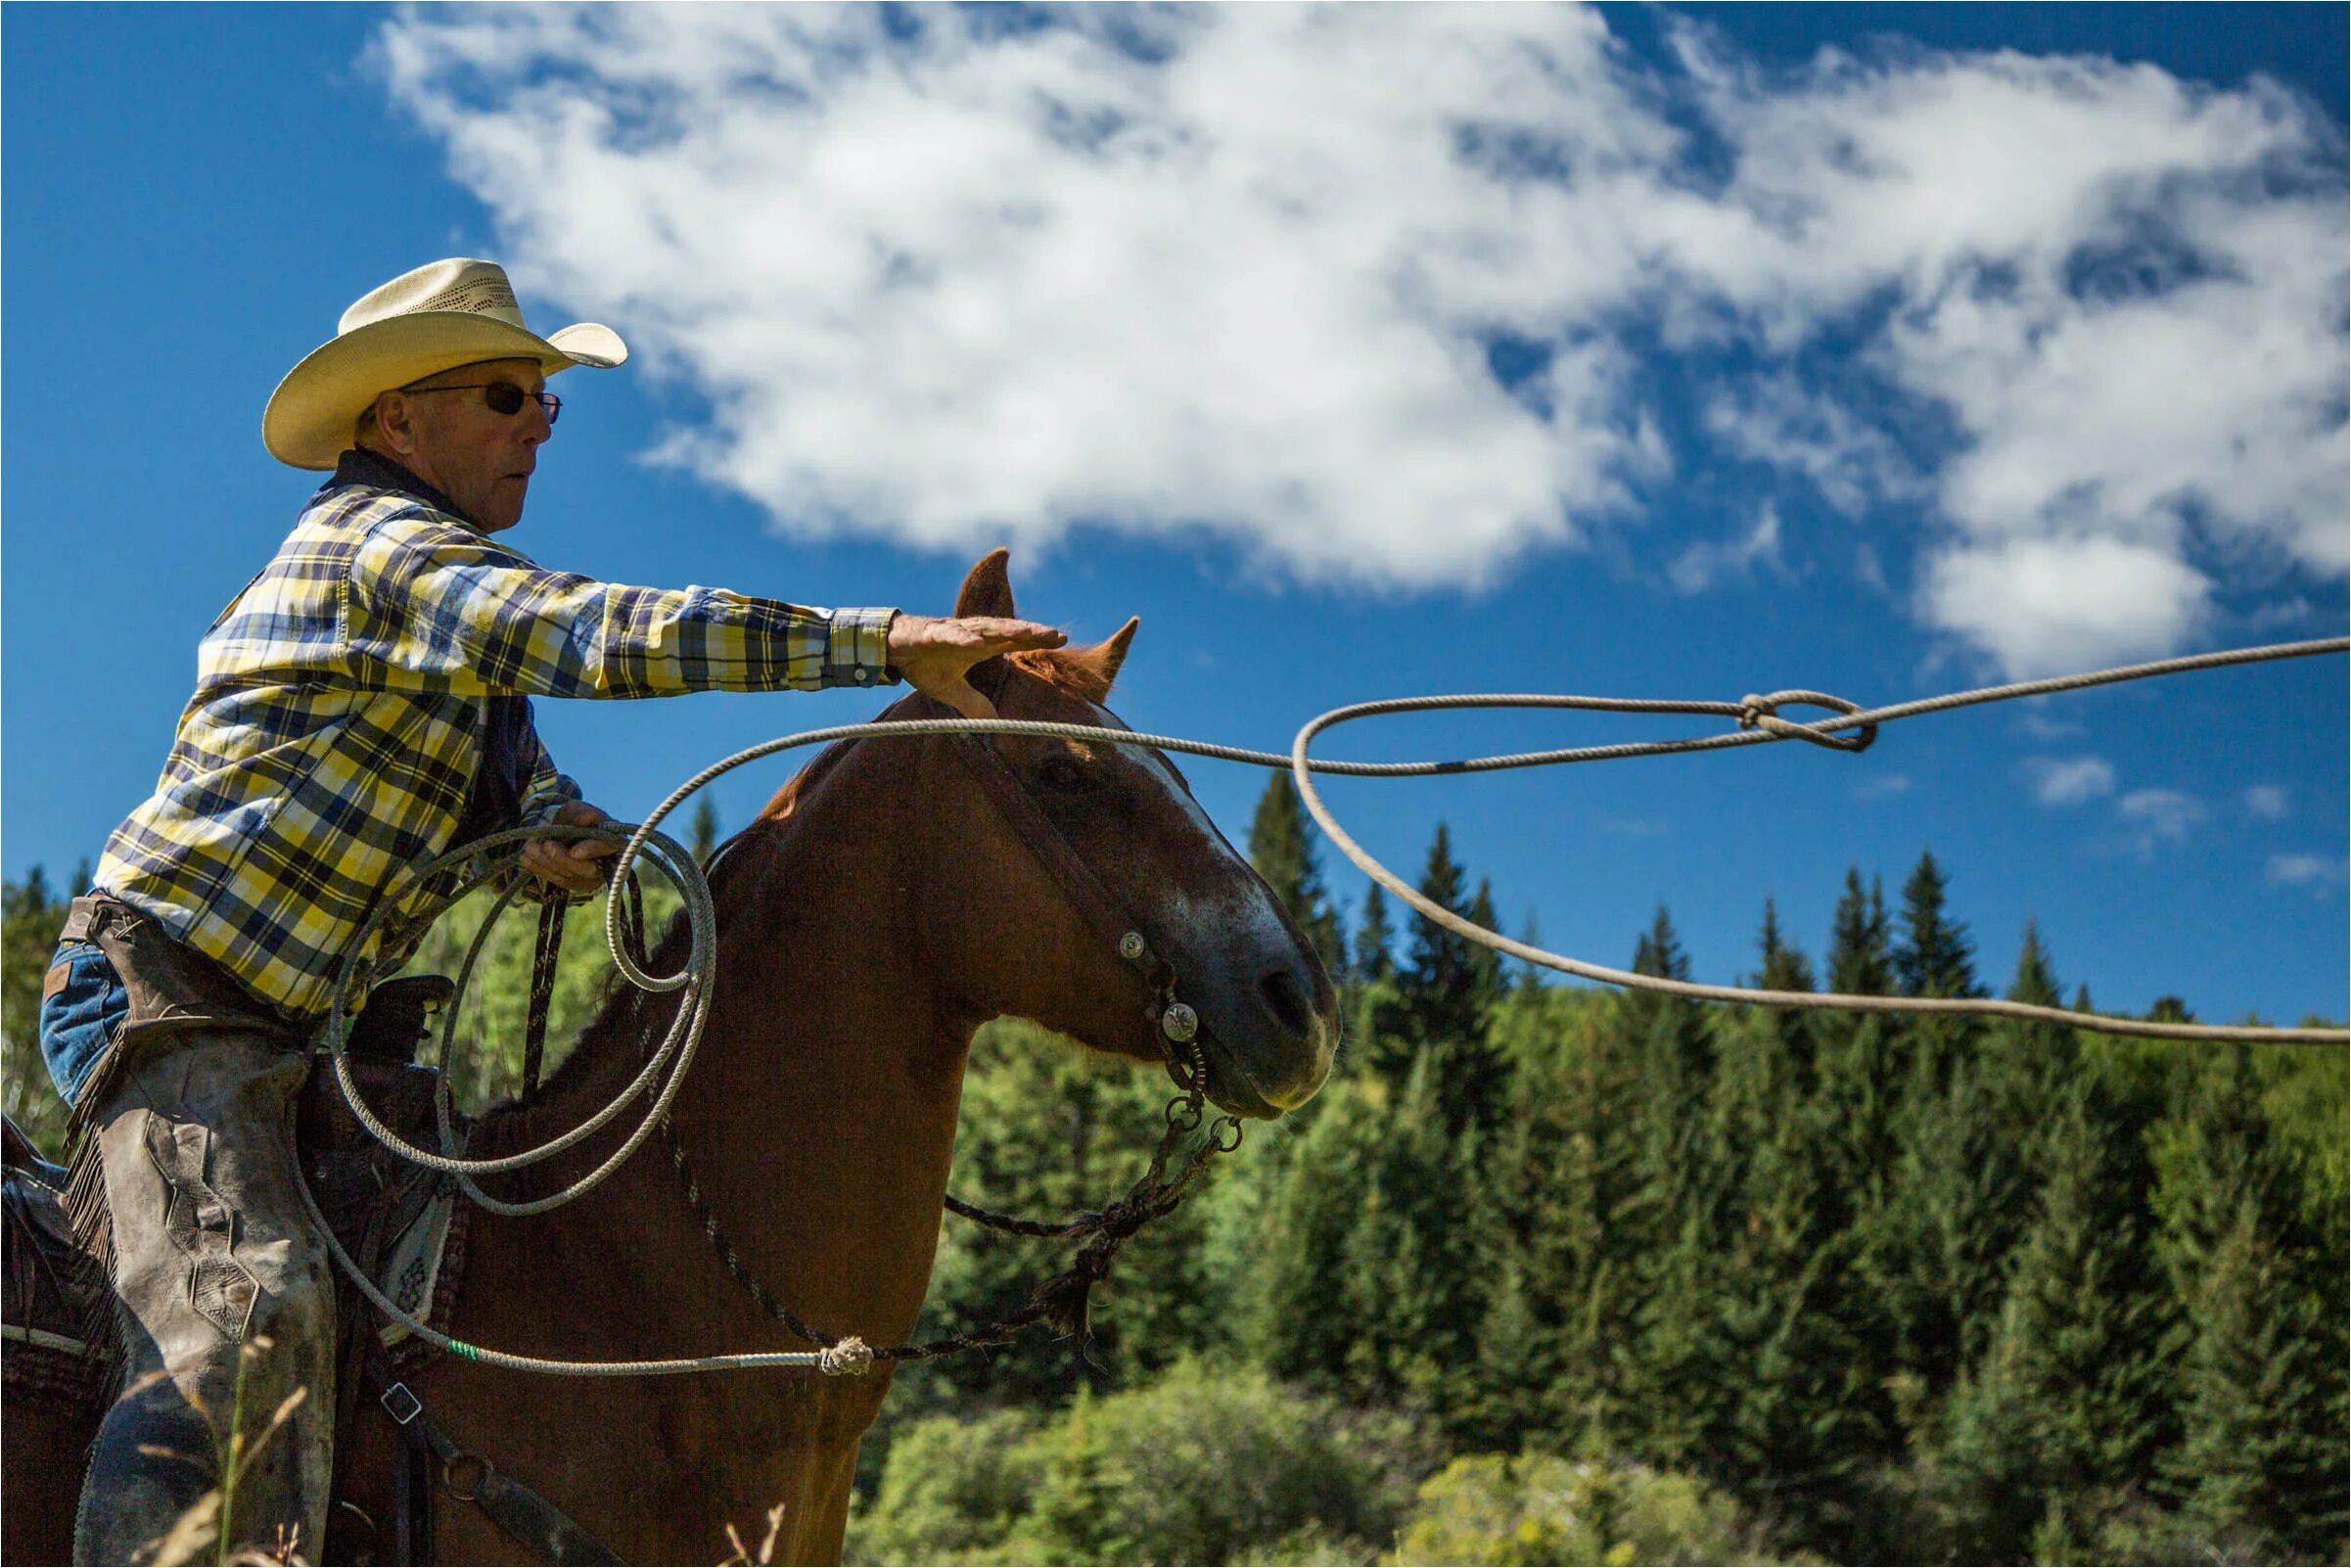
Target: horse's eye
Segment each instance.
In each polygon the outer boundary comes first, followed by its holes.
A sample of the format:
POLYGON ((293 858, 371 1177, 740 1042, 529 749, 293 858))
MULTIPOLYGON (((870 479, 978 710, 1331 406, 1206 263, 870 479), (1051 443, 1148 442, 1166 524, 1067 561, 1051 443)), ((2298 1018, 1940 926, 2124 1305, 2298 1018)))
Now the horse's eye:
POLYGON ((1040 771, 1043 782, 1054 789, 1075 791, 1084 788, 1086 781, 1085 772, 1075 761, 1066 757, 1054 757, 1043 764, 1040 771))

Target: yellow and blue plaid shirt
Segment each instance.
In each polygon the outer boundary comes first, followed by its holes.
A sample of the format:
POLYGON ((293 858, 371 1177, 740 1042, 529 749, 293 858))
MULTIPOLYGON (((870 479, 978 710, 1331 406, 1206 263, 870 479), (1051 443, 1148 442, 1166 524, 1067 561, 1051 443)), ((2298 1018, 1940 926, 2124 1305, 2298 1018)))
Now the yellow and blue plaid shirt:
MULTIPOLYGON (((154 794, 112 834, 93 881, 220 965, 259 997, 298 1019, 324 1013, 344 950, 396 878, 450 848, 484 761, 492 697, 651 698, 707 690, 758 691, 887 684, 888 609, 826 610, 701 587, 660 591, 547 571, 479 531, 424 483, 376 453, 353 451, 307 507, 270 563, 223 612, 200 644, 198 683, 154 794)), ((520 823, 541 825, 580 792, 554 764, 525 714, 514 758, 520 823)), ((411 915, 431 895, 419 888, 398 914, 411 915)), ((387 972, 405 952, 368 954, 387 972)), ((412 946, 414 931, 385 945, 412 946)))

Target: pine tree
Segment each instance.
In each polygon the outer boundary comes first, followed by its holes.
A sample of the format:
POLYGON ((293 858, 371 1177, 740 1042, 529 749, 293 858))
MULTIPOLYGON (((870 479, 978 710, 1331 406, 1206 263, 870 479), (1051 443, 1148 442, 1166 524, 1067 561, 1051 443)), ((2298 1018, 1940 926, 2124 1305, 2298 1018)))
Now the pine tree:
MULTIPOLYGON (((1461 1039, 1483 1033, 1484 1023, 1474 944, 1416 911, 1412 917, 1409 958, 1402 976, 1406 1025, 1418 1041, 1461 1039)), ((1457 914, 1465 909, 1463 870, 1453 857, 1447 825, 1439 823, 1417 890, 1428 901, 1457 914)))
POLYGON ((2167 1420, 2164 1305, 2149 1246, 2144 1123, 2097 1072, 2063 1084, 2058 1104, 2036 1140, 2047 1170, 2038 1210, 2018 1246, 1998 1324, 1982 1360, 1952 1401, 1942 1465, 1959 1495, 1967 1556, 1981 1558, 2086 1553, 2099 1514, 2148 1472, 2167 1420))
MULTIPOLYGON (((1494 1253, 1483 1267, 1496 1278, 1507 1257, 1523 1274, 1523 1303, 1535 1314, 1534 1349, 1518 1377, 1536 1397, 1538 1433, 1562 1451, 1612 1438, 1624 1430, 1635 1301, 1629 1275, 1642 1248, 1626 1218, 1634 1201, 1639 1095, 1636 1048, 1617 1024, 1620 1010, 1613 997, 1563 989, 1543 990, 1531 1009, 1507 1011, 1498 1026, 1513 1066, 1496 1131, 1486 1142, 1484 1192, 1494 1253)), ((1487 1384, 1488 1407, 1518 1408, 1518 1390, 1502 1391, 1487 1384)), ((1489 1365, 1488 1377, 1511 1374, 1489 1365)))
MULTIPOLYGON (((1485 961, 1495 956, 1490 950, 1415 912, 1409 961, 1399 979, 1399 1004, 1388 1028, 1398 1037, 1379 1061, 1384 1075, 1397 1083, 1426 1063, 1449 1128, 1457 1131, 1484 1118, 1494 1106, 1506 1066, 1489 1038, 1490 1019, 1499 992, 1498 967, 1485 961)), ((1418 892, 1431 902, 1457 913, 1463 912, 1465 875, 1452 856, 1448 829, 1439 824, 1418 892)))
POLYGON ((1370 885, 1365 896, 1361 920, 1352 946, 1352 974, 1358 985, 1392 979, 1396 971, 1393 949, 1393 935, 1388 919, 1384 890, 1375 882, 1370 885))
POLYGON ((2037 920, 2028 920, 2014 976, 2006 992, 2006 999, 2054 1008, 2061 1004, 2061 991, 2049 955, 2039 932, 2037 920))
POLYGON ((703 794, 698 800, 690 821, 689 834, 689 849, 697 864, 707 867, 720 844, 720 825, 715 805, 709 794, 703 794))
MULTIPOLYGON (((1480 1014, 1488 1014, 1499 1002, 1506 991, 1502 954, 1491 946, 1472 943, 1469 954, 1472 992, 1477 996, 1480 1014)), ((1489 931, 1497 930, 1498 923, 1489 878, 1480 877, 1477 891, 1466 911, 1466 918, 1489 931)))
MULTIPOLYGON (((1543 967, 1521 959, 1518 963, 1515 981, 1511 983, 1512 994, 1522 998, 1539 996, 1544 987, 1543 967)), ((1518 935, 1522 945, 1539 948, 1542 945, 1540 923, 1531 911, 1518 935)))
MULTIPOLYGON (((1974 947, 1964 925, 1950 918, 1946 911, 1948 881, 1930 852, 1923 852, 1903 891, 1902 938, 1893 954, 1895 979, 1904 996, 1957 999, 1984 994, 1974 968, 1974 947)), ((1904 1015, 1896 1030, 1912 1071, 1913 1104, 1941 1091, 1957 1059, 1970 1053, 1978 1026, 1972 1018, 1938 1015, 1904 1015)))
MULTIPOLYGON (((1885 1300, 1899 1326, 1901 1365, 1932 1399, 1942 1398, 1985 1352, 1997 1328, 2015 1253, 2031 1212, 2037 1170, 2032 1130, 2048 1117, 2053 1089, 2071 1084, 2071 1031, 2058 1026, 2003 1019, 1984 1029, 1944 1020, 1909 1020, 1903 1038, 1915 1053, 1895 1133, 1899 1149, 1889 1204, 1871 1255, 1885 1300), (1962 1044, 1936 1048, 1956 1036, 1962 1044)), ((2059 993, 2051 961, 2035 926, 2028 923, 2008 997, 2049 1006, 2059 993)))
POLYGON ((1345 973, 1346 957, 1338 919, 1327 901, 1304 806, 1289 773, 1274 772, 1253 814, 1248 853, 1252 865, 1272 890, 1333 975, 1345 973))
POLYGON ((1881 886, 1874 877, 1866 892, 1858 868, 1849 868, 1844 893, 1834 914, 1829 958, 1829 990, 1846 994, 1892 994, 1895 968, 1888 945, 1888 930, 1881 886))
MULTIPOLYGON (((1883 1180, 1890 1168, 1898 1083, 1892 1058, 1894 1033, 1887 1015, 1835 1011, 1814 1019, 1821 1092, 1833 1133, 1842 1146, 1844 1169, 1839 1193, 1855 1215, 1875 1211, 1883 1203, 1883 1180)), ((1827 964, 1829 990, 1842 994, 1883 995, 1893 992, 1893 967, 1881 891, 1874 878, 1866 890, 1857 868, 1848 870, 1844 893, 1834 913, 1827 964)))
POLYGON ((2259 1556, 2289 1555, 2307 1560, 2340 1556, 2344 1536, 2345 1305, 2339 1213, 2314 1224, 2300 1165, 2271 1128, 2252 1048, 2231 1044, 2200 1055, 2180 1106, 2156 1134, 2158 1249, 2186 1328, 2179 1374, 2181 1441, 2162 1460, 2188 1518, 2219 1547, 2259 1556))
POLYGON ((1930 852, 1923 852, 1903 891, 1903 940, 1893 954, 1895 976, 1905 996, 1963 997, 1983 994, 1973 965, 1974 946, 1963 924, 1949 919, 1945 912, 1948 882, 1930 852))
MULTIPOLYGON (((1721 1264, 1735 1164, 1706 1113, 1715 1065, 1709 1023, 1693 1004, 1677 996, 1635 991, 1624 997, 1624 1016, 1640 1064, 1636 1203, 1628 1219, 1641 1251, 1636 1257, 1637 1346, 1630 1380, 1638 1453, 1672 1466, 1695 1464, 1717 1448, 1729 1389, 1729 1352, 1718 1319, 1721 1264)), ((1686 981, 1690 966, 1667 912, 1662 906, 1636 945, 1636 973, 1686 981)))
MULTIPOLYGON (((1829 1303, 1833 1337, 1847 1345, 1848 1416, 1871 1430, 1893 1430, 1897 1423, 1891 1389, 1901 1366, 1897 1284, 1907 1269, 1894 1211, 1903 1082, 1897 1032, 1886 1015, 1838 1011, 1817 1014, 1809 1023, 1815 1050, 1814 1115, 1822 1140, 1826 1174, 1820 1192, 1849 1282, 1829 1303)), ((1860 994, 1887 994, 1893 990, 1893 968, 1881 888, 1874 879, 1865 888, 1857 868, 1849 870, 1834 917, 1826 966, 1830 991, 1860 994)))
POLYGON ((1348 1353, 1355 1340, 1344 1253, 1366 1199, 1369 1153, 1381 1137, 1382 1117, 1353 1080, 1329 1085, 1314 1105, 1308 1127, 1291 1147, 1273 1190, 1267 1229, 1250 1240, 1261 1266, 1247 1269, 1241 1315, 1244 1341, 1254 1360, 1282 1377, 1336 1390, 1345 1372, 1348 1353))
POLYGON ((1767 896, 1762 929, 1759 937, 1760 964, 1754 983, 1759 989, 1791 992, 1809 992, 1817 989, 1811 962, 1799 947, 1786 941, 1778 924, 1774 900, 1767 896))
POLYGON ((1477 1154, 1475 1135, 1459 1136, 1448 1124, 1443 1080, 1435 1057, 1420 1056, 1382 1120, 1378 1138, 1361 1153, 1362 1200, 1341 1257, 1351 1341, 1346 1352, 1346 1390, 1364 1404, 1416 1404, 1456 1429, 1475 1422, 1478 1404, 1470 1337, 1483 1317, 1471 1228, 1463 1222, 1462 1200, 1477 1154))
MULTIPOLYGON (((1760 963, 1752 984, 1760 990, 1807 993, 1817 989, 1815 975, 1809 957, 1782 934, 1773 899, 1766 897, 1763 924, 1758 939, 1760 963)), ((1772 1032, 1776 1049, 1774 1070, 1808 1095, 1814 1085, 1815 1060, 1812 1013, 1794 1008, 1759 1009, 1765 1026, 1772 1032)))
MULTIPOLYGON (((1826 1189, 1832 1174, 1817 1103, 1812 1097, 1803 1014, 1744 1008, 1716 1028, 1718 1069, 1707 1110, 1720 1155, 1735 1183, 1720 1238, 1720 1268, 1709 1294, 1724 1350, 1725 1382, 1707 1469, 1759 1508, 1789 1523, 1795 1538, 1845 1561, 1867 1548, 1855 1540, 1851 1522, 1866 1504, 1860 1478, 1883 1446, 1870 1396, 1848 1387, 1859 1361, 1838 1306, 1863 1288, 1851 1275, 1851 1249, 1837 1230, 1826 1189)), ((1785 966, 1792 953, 1771 951, 1775 931, 1767 916, 1766 967, 1785 966)))

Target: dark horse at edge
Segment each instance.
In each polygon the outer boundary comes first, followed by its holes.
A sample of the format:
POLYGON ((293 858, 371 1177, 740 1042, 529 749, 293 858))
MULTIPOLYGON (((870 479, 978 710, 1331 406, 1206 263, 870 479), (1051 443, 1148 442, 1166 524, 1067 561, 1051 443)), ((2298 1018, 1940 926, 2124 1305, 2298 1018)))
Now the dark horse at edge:
MULTIPOLYGON (((827 751, 790 782, 713 866, 720 968, 704 1043, 672 1113, 706 1197, 747 1266, 809 1323, 884 1346, 911 1338, 934 1263, 969 1045, 979 1025, 1002 1015, 1033 1020, 1097 1050, 1156 1065, 1166 1060, 1150 991, 1006 820, 951 736, 852 741, 827 751)), ((728 1554, 730 1523, 756 1542, 780 1503, 775 1561, 837 1560, 859 1445, 892 1381, 886 1363, 860 1379, 794 1370, 558 1380, 439 1357, 407 1381, 452 1438, 541 1493, 630 1561, 712 1561, 728 1554)), ((987 741, 1112 898, 1142 924, 1199 1016, 1210 1098, 1231 1114, 1269 1119, 1308 1100, 1326 1078, 1339 1032, 1333 987, 1306 938, 1157 751, 1000 735, 987 741)), ((809 1347, 770 1318, 721 1267, 657 1148, 576 1203, 532 1219, 471 1215, 463 1285, 448 1330, 460 1340, 522 1354, 590 1361, 809 1347)), ((477 1129, 473 1153, 517 1150, 576 1123, 628 1083, 668 1019, 665 1003, 623 991, 587 1026, 570 1059, 529 1105, 493 1109, 477 1129)), ((92 1430, 9 1408, 10 1560, 66 1561, 73 1500, 92 1430)), ((1003 716, 1117 726, 1103 706, 1136 630, 1132 621, 1103 644, 991 661, 971 677, 1003 716)), ((343 1498, 374 1521, 391 1519, 392 1423, 363 1405, 341 1463, 343 1498)), ((510 1562, 519 1548, 481 1513, 436 1497, 435 1553, 441 1562, 510 1562)), ((960 590, 957 615, 1014 615, 1003 551, 976 565, 960 590)), ((574 1178, 614 1145, 613 1130, 525 1176, 531 1191, 574 1178)), ((680 949, 673 930, 655 967, 674 967, 680 949)), ((1136 1129, 1138 1162, 1156 1130, 1136 1129)), ((908 697, 882 716, 923 709, 908 697)))

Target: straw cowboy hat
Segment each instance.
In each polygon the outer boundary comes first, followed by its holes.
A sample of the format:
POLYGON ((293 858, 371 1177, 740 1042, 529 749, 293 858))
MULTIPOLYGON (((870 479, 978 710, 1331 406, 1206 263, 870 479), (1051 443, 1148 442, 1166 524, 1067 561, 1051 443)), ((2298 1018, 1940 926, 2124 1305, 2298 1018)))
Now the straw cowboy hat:
POLYGON ((455 367, 493 359, 534 358, 549 377, 576 364, 608 369, 623 363, 628 351, 618 334, 597 323, 575 324, 542 339, 526 328, 512 288, 501 266, 482 259, 449 258, 419 267, 366 294, 343 314, 336 337, 301 360, 279 384, 264 412, 262 438, 270 454, 297 469, 331 470, 350 443, 356 420, 378 394, 455 367))

